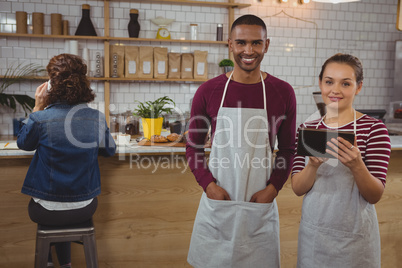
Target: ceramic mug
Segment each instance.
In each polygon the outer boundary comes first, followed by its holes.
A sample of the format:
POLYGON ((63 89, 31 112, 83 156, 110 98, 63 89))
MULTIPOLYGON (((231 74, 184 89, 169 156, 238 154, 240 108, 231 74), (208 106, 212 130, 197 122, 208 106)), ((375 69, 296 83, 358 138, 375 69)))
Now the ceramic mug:
POLYGON ((127 134, 118 134, 117 139, 117 143, 120 145, 127 145, 129 144, 131 139, 131 135, 127 134))

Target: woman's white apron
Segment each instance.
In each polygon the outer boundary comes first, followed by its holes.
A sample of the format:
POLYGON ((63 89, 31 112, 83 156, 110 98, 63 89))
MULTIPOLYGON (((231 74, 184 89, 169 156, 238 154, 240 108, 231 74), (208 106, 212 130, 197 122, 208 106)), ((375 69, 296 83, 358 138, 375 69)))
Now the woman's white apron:
MULTIPOLYGON (((299 230, 298 243, 298 254, 297 267, 310 268, 357 267, 355 268, 381 267, 380 258, 381 254, 379 230, 377 217, 374 205, 367 202, 361 195, 350 170, 338 160, 331 158, 320 166, 317 171, 316 180, 312 188, 304 197, 302 209, 302 216, 299 230)), ((356 114, 355 112, 354 131, 356 136, 356 114)))
POLYGON ((272 169, 272 154, 269 141, 265 85, 261 74, 264 103, 264 109, 236 108, 222 107, 232 73, 226 84, 218 114, 209 162, 209 168, 219 186, 223 187, 230 195, 231 201, 211 200, 203 192, 194 224, 188 256, 188 262, 195 267, 244 268, 251 267, 255 268, 264 267, 275 268, 280 266, 279 225, 279 217, 276 201, 266 204, 249 202, 253 194, 265 188, 269 179, 272 169))

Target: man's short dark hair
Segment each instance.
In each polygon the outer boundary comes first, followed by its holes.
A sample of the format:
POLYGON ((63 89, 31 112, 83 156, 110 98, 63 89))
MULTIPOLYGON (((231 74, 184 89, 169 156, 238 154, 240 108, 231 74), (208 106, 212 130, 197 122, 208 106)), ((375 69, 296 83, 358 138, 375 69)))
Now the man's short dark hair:
POLYGON ((232 33, 233 29, 239 25, 256 25, 260 26, 265 30, 263 31, 267 32, 267 28, 266 25, 262 19, 254 15, 250 14, 246 14, 236 19, 233 23, 231 27, 231 31, 232 33))

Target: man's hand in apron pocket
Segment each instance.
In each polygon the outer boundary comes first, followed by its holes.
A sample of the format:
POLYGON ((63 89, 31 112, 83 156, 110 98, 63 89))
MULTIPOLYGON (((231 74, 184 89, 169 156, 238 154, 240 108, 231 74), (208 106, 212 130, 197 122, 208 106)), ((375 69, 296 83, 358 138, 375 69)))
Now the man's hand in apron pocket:
POLYGON ((275 198, 278 194, 277 190, 275 188, 272 184, 270 184, 265 188, 257 192, 251 197, 250 202, 261 203, 272 203, 275 198))
POLYGON ((211 182, 206 188, 206 191, 205 191, 208 198, 216 200, 232 200, 226 190, 216 184, 215 182, 211 182))

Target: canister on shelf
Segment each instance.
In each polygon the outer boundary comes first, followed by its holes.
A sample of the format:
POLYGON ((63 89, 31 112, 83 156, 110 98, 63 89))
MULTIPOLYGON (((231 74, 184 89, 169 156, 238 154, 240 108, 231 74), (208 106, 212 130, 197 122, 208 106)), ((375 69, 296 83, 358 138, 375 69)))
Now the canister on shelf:
POLYGON ((69 43, 69 48, 70 54, 78 55, 78 41, 76 40, 70 40, 69 43))
POLYGON ((198 38, 198 24, 190 24, 190 40, 197 40, 198 38))
POLYGON ((22 33, 26 34, 27 32, 27 12, 21 11, 16 11, 16 33, 22 33))
POLYGON ((32 15, 33 33, 34 34, 44 34, 44 14, 39 12, 33 12, 32 15))
POLYGON ((62 34, 65 35, 69 35, 69 21, 67 20, 62 20, 63 29, 62 34))
POLYGON ((223 24, 217 24, 217 31, 216 40, 219 41, 223 41, 223 24))
POLYGON ((62 24, 62 15, 58 13, 52 13, 51 16, 51 34, 54 35, 62 35, 62 29, 63 31, 62 24))

